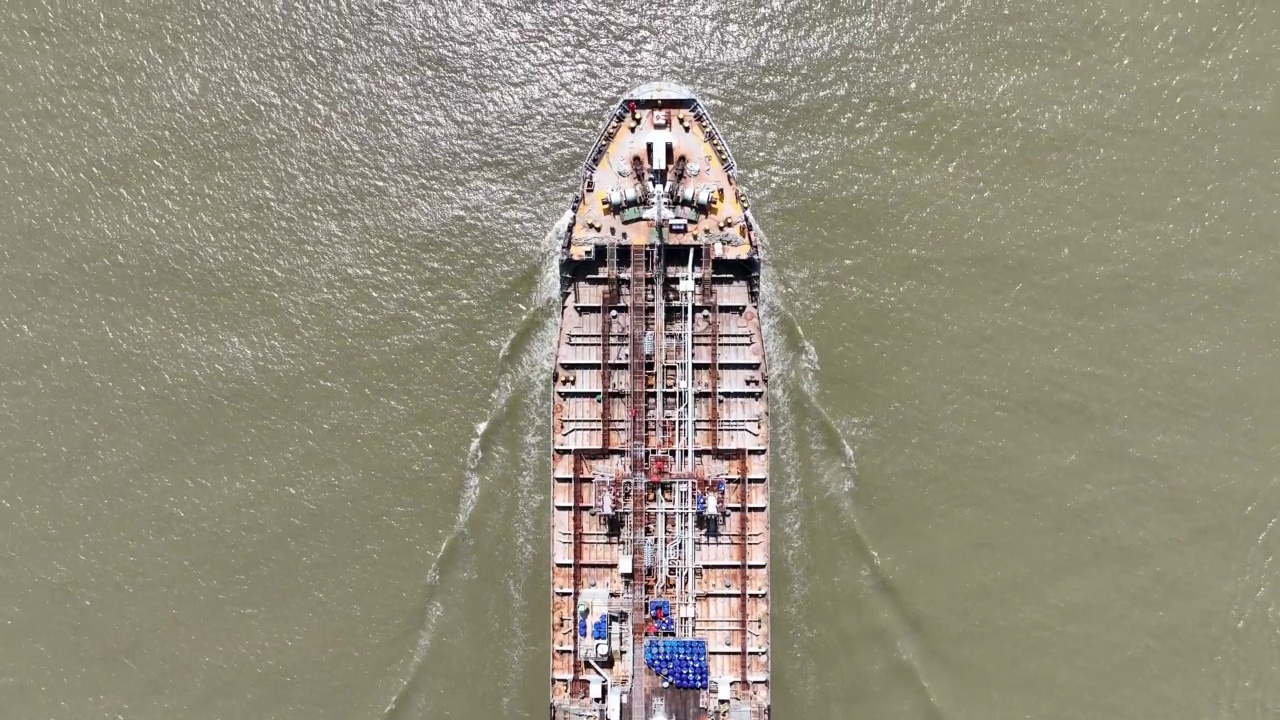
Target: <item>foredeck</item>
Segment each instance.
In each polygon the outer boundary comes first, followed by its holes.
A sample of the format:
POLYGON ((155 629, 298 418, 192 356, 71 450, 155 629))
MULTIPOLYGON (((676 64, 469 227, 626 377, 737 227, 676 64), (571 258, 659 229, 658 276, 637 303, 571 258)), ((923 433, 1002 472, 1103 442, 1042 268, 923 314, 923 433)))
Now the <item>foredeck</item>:
POLYGON ((768 716, 770 655, 769 520, 767 373, 759 312, 759 260, 748 202, 735 183, 733 159, 700 103, 677 86, 655 85, 635 90, 612 113, 586 164, 562 254, 563 308, 553 380, 551 717, 638 719, 762 718, 768 716))

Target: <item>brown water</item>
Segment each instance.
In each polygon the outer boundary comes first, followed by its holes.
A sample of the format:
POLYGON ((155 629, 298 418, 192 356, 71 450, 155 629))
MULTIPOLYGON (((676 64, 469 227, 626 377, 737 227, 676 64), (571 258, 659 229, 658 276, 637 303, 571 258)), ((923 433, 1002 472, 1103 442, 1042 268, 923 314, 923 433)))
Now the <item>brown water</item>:
POLYGON ((700 91, 730 142, 768 238, 775 425, 775 718, 1273 718, 1280 715, 1280 149, 1280 7, 1262 0, 741 2, 490 3, 322 2, 89 5, 12 0, 0 9, 0 715, 6 718, 543 718, 547 702, 547 381, 555 310, 548 235, 573 191, 572 179, 608 107, 629 86, 662 76, 700 91))

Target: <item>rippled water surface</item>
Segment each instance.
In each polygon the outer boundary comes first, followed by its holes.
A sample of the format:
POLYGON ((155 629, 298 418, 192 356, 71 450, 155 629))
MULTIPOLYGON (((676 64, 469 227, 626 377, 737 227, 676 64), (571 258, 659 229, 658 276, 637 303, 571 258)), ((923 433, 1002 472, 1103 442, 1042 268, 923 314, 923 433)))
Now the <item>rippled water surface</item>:
POLYGON ((546 717, 548 376, 555 319, 551 237, 605 110, 629 86, 661 76, 697 89, 730 141, 768 237, 769 330, 774 371, 775 718, 1276 718, 1280 702, 1280 6, 1261 0, 881 0, 877 2, 384 2, 380 0, 89 4, 11 0, 0 7, 0 713, 9 718, 537 718, 546 717))

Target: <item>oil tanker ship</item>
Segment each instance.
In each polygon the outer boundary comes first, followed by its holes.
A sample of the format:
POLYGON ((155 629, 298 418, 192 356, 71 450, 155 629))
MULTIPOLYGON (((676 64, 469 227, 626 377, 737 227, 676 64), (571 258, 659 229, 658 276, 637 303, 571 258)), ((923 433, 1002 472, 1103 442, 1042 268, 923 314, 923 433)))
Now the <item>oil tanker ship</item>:
POLYGON ((556 720, 767 720, 770 712, 770 571, 768 378, 760 314, 760 253, 748 198, 737 182, 735 161, 702 102, 684 87, 660 81, 634 88, 608 113, 601 133, 587 156, 560 255, 561 316, 553 374, 552 415, 550 718, 556 720))

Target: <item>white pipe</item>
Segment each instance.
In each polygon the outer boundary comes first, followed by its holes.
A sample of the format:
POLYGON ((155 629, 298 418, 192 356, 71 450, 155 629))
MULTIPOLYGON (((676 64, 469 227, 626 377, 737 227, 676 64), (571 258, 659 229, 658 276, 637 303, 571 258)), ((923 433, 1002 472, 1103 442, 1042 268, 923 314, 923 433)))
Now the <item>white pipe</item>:
POLYGON ((665 246, 659 246, 657 258, 655 297, 654 367, 655 371, 656 403, 655 413, 656 419, 656 441, 659 448, 663 447, 664 404, 663 383, 665 346, 665 314, 664 291, 666 277, 665 262, 665 246))
POLYGON ((687 270, 687 275, 691 288, 686 297, 687 321, 685 330, 686 338, 686 377, 687 381, 686 396, 686 409, 687 413, 686 432, 686 448, 687 457, 685 471, 694 472, 694 454, 696 411, 696 390, 694 384, 693 357, 693 334, 694 300, 696 284, 694 280, 693 265, 693 252, 691 248, 689 255, 687 270))
POLYGON ((604 696, 607 700, 611 689, 612 682, 611 677, 605 674, 604 672, 593 659, 587 657, 587 663, 605 680, 605 687, 604 696))

